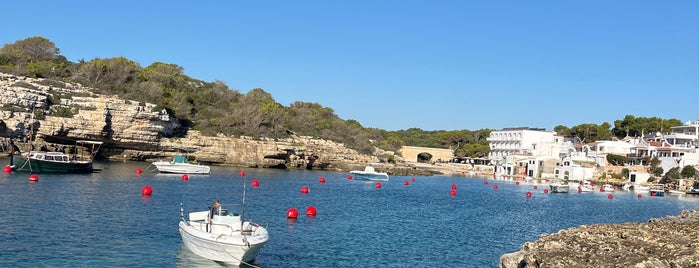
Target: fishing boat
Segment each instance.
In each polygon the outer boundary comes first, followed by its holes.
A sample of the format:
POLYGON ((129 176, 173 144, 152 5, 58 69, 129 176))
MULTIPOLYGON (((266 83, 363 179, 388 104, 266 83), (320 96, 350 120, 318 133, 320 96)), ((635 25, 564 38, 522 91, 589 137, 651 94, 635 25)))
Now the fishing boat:
POLYGON ((354 179, 360 180, 381 181, 388 181, 389 177, 387 173, 380 172, 376 172, 373 166, 366 166, 364 170, 360 171, 361 170, 354 170, 350 171, 354 179))
POLYGON ((651 196, 664 196, 665 194, 665 188, 664 184, 653 184, 655 185, 651 185, 649 191, 651 196))
POLYGON ((587 180, 584 181, 579 183, 581 184, 578 187, 578 192, 593 192, 594 190, 594 188, 591 182, 587 180))
POLYGON ((96 141, 78 140, 75 147, 71 151, 71 155, 61 151, 50 152, 45 150, 31 151, 24 153, 17 151, 10 154, 10 166, 13 171, 39 173, 90 173, 94 171, 93 164, 94 158, 103 142, 96 141), (87 147, 88 149, 81 152, 77 148, 78 146, 87 147))
POLYGON ((611 184, 604 184, 601 189, 601 192, 614 192, 615 190, 614 186, 611 184))
MULTIPOLYGON (((160 172, 163 173, 188 174, 210 174, 210 167, 199 163, 195 164, 189 162, 188 156, 185 154, 177 154, 169 161, 156 161, 151 164, 160 172)), ((183 151, 192 151, 191 149, 183 151)))
POLYGON ((555 181, 549 185, 551 193, 567 193, 569 192, 570 186, 568 183, 564 183, 560 181, 555 181))
POLYGON ((266 228, 256 223, 244 219, 245 201, 245 189, 244 191, 240 214, 228 210, 222 204, 212 216, 210 210, 190 212, 185 220, 184 205, 180 203, 180 214, 179 231, 181 235, 183 244, 192 252, 204 258, 237 266, 243 264, 249 265, 255 258, 258 252, 269 239, 269 235, 266 228))

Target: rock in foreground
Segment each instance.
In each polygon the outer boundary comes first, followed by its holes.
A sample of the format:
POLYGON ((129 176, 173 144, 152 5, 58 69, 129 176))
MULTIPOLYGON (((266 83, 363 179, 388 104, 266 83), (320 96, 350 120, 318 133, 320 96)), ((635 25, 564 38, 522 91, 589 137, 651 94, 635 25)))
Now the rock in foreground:
POLYGON ((563 230, 553 234, 542 235, 540 239, 535 242, 527 242, 520 251, 506 254, 500 257, 500 268, 548 267, 699 267, 699 211, 682 211, 679 216, 671 216, 659 219, 652 219, 647 223, 599 224, 579 227, 563 230))

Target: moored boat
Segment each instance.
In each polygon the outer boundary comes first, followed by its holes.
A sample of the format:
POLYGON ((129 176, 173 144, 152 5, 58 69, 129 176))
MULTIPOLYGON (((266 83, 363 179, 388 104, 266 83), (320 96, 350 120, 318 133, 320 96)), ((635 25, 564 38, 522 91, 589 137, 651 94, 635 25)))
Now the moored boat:
POLYGON ((350 172, 355 179, 360 180, 381 181, 388 181, 389 177, 387 173, 380 172, 376 172, 373 166, 366 166, 364 170, 362 171, 356 170, 350 171, 350 172))
POLYGON ((559 181, 555 181, 549 185, 551 193, 567 193, 569 192, 570 186, 568 183, 563 183, 559 181))
POLYGON ((614 186, 611 184, 604 184, 601 189, 602 192, 614 192, 615 190, 614 186))
POLYGON ((87 153, 79 154, 77 149, 72 150, 74 153, 70 155, 59 151, 54 152, 42 151, 30 151, 25 153, 17 152, 10 154, 10 166, 13 171, 39 173, 90 173, 94 171, 93 162, 95 156, 103 142, 80 140, 76 142, 76 146, 82 146, 90 148, 87 153))
POLYGON ((593 187, 591 182, 586 180, 582 182, 580 182, 580 184, 578 187, 578 192, 592 192, 594 191, 594 187, 593 187))
POLYGON ((266 228, 256 223, 244 220, 243 215, 229 211, 222 207, 218 209, 218 213, 214 214, 209 222, 210 210, 191 212, 188 215, 188 219, 185 219, 183 206, 181 203, 181 219, 179 223, 179 230, 184 246, 197 255, 207 259, 234 265, 248 264, 254 260, 258 252, 269 239, 269 235, 266 228))
POLYGON ((159 172, 163 173, 186 174, 210 174, 210 166, 201 164, 200 163, 194 164, 189 162, 188 156, 183 154, 178 154, 173 157, 171 161, 156 161, 152 163, 156 168, 159 172))
POLYGON ((665 194, 665 188, 664 184, 653 184, 655 185, 651 185, 649 189, 649 192, 651 196, 664 196, 665 194))

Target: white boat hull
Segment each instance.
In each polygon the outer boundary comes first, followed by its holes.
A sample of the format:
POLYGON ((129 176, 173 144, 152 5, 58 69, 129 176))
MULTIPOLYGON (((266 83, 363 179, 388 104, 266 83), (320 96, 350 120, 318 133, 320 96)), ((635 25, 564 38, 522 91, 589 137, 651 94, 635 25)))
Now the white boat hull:
POLYGON ((571 187, 567 184, 550 184, 550 189, 552 193, 568 193, 570 188, 571 187))
POLYGON ((186 163, 175 163, 164 161, 157 161, 152 163, 160 173, 165 173, 188 174, 210 174, 210 167, 206 165, 202 165, 186 163))
POLYGON ((206 223, 193 223, 189 225, 184 221, 180 221, 179 228, 183 243, 190 251, 204 258, 234 265, 239 265, 243 262, 247 263, 253 261, 257 253, 267 241, 269 237, 265 228, 257 226, 252 228, 253 231, 249 234, 243 235, 238 231, 231 231, 224 234, 217 232, 206 232, 206 223))

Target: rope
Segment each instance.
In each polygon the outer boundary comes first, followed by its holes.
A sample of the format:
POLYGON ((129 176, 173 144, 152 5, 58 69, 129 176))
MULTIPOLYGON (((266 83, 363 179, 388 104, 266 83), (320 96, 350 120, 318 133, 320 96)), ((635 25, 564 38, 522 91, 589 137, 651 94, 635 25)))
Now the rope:
MULTIPOLYGON (((257 266, 250 263, 246 262, 241 259, 236 258, 235 256, 228 252, 224 249, 217 243, 217 247, 218 246, 220 250, 224 252, 230 256, 234 259, 239 261, 239 262, 252 267, 255 268, 262 268, 259 266, 257 266)), ((221 234, 216 238, 216 242, 218 242, 218 239, 225 234, 221 234)), ((247 245, 249 248, 249 243, 243 238, 247 245)))

